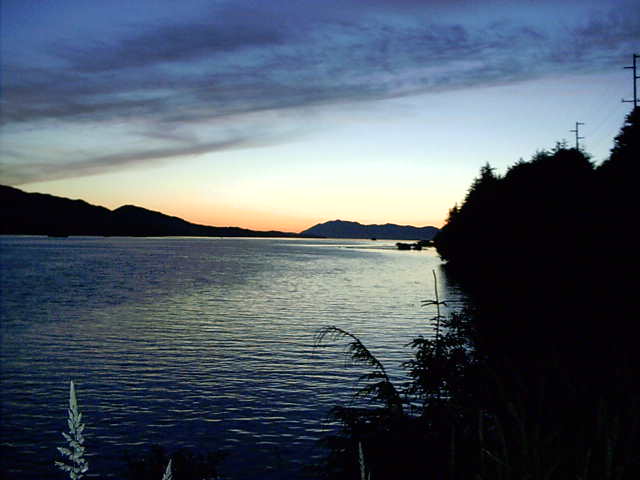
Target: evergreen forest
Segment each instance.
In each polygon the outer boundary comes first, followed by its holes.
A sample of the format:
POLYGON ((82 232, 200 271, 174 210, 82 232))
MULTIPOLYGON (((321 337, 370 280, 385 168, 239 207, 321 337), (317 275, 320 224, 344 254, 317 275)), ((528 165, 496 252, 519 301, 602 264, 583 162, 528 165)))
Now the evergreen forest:
POLYGON ((460 204, 450 210, 448 220, 434 241, 448 276, 469 296, 468 306, 444 317, 439 309, 447 300, 436 297, 430 303, 438 308, 435 337, 417 337, 409 346, 415 352, 406 364, 407 384, 393 385, 381 364, 358 338, 334 326, 320 333, 318 343, 337 338, 347 343, 346 355, 368 367, 359 394, 370 398, 369 407, 337 407, 333 413, 343 424, 341 433, 326 440, 332 452, 324 471, 327 478, 368 478, 372 479, 421 478, 452 480, 487 479, 575 480, 640 479, 640 399, 636 291, 637 257, 635 250, 636 193, 640 155, 640 108, 635 108, 627 117, 607 160, 596 166, 585 152, 560 143, 553 150, 537 152, 529 161, 518 161, 501 176, 486 164, 460 204))

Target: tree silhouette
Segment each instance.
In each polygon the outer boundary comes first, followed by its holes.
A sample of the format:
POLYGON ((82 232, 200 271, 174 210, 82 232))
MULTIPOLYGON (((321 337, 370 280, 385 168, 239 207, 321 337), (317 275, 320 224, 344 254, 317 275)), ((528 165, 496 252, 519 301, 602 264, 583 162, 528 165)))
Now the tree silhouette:
POLYGON ((419 337, 409 344, 414 350, 413 358, 404 364, 409 378, 404 389, 387 388, 391 383, 385 372, 360 340, 335 327, 327 330, 351 338, 349 354, 374 368, 368 392, 381 403, 378 408, 336 408, 334 412, 343 425, 342 431, 330 439, 332 469, 327 478, 356 478, 359 458, 366 461, 366 471, 377 479, 428 477, 448 480, 474 478, 563 480, 567 478, 587 480, 639 478, 640 420, 636 419, 640 398, 637 374, 640 368, 635 331, 638 310, 634 303, 637 266, 634 231, 640 116, 637 109, 628 116, 608 160, 596 168, 586 153, 559 143, 554 149, 537 152, 529 161, 518 161, 501 177, 486 163, 469 189, 462 204, 453 207, 435 242, 451 281, 458 283, 471 299, 465 310, 452 314, 432 338, 419 337), (404 409, 390 409, 400 399, 407 402, 404 409))

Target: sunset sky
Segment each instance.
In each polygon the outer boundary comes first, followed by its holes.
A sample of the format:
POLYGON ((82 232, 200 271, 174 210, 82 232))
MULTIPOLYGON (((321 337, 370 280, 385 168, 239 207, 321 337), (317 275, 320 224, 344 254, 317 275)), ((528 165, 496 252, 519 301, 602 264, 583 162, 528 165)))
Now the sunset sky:
POLYGON ((565 139, 573 146, 575 121, 580 121, 585 147, 597 164, 605 158, 631 104, 619 101, 632 96, 631 54, 640 52, 640 10, 636 0, 488 0, 322 0, 189 0, 185 1, 1 0, 1 73, 0 182, 26 190, 82 199, 111 208, 134 204, 208 225, 300 231, 316 223, 339 218, 364 223, 391 223, 441 226, 450 207, 461 200, 482 165, 488 162, 501 174, 511 164, 565 139))

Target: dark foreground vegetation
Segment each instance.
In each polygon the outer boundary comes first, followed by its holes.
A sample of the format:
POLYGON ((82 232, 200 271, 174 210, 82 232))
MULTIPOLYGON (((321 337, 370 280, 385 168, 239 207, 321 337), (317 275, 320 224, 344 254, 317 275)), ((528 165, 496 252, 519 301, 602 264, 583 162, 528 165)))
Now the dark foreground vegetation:
POLYGON ((332 452, 326 471, 327 478, 370 478, 375 480, 403 478, 462 479, 640 479, 640 397, 636 289, 637 262, 635 230, 638 166, 640 159, 640 109, 635 109, 627 118, 608 160, 596 167, 584 152, 558 145, 554 150, 538 152, 530 161, 520 161, 499 177, 487 164, 472 185, 462 205, 454 207, 435 244, 449 274, 470 295, 470 306, 446 318, 436 317, 442 324, 434 338, 418 338, 411 344, 416 356, 405 365, 410 378, 406 385, 393 385, 373 353, 356 337, 334 326, 322 331, 321 342, 329 336, 345 339, 349 357, 372 368, 359 392, 374 401, 370 408, 339 407, 333 412, 342 422, 342 432, 327 440, 332 452))

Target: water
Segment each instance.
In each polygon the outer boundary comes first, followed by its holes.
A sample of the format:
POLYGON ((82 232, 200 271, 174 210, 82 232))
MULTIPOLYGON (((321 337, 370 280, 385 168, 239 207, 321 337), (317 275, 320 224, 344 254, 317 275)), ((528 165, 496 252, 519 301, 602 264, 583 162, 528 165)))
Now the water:
MULTIPOLYGON (((429 319, 435 312, 420 306, 420 300, 433 297, 432 269, 438 270, 439 260, 433 252, 401 252, 394 249, 392 241, 176 238, 79 238, 5 237, 0 239, 1 281, 1 457, 3 473, 12 478, 45 480, 65 477, 52 464, 59 456, 55 447, 63 445, 69 379, 75 380, 85 423, 91 478, 123 478, 124 472, 123 451, 138 452, 155 443, 169 448, 194 447, 202 451, 222 449, 230 453, 220 468, 225 477, 240 479, 299 478, 300 467, 325 454, 316 441, 336 427, 327 417, 331 406, 349 403, 358 369, 346 368, 341 345, 314 349, 314 337, 323 326, 335 325, 355 333, 382 360, 398 383, 404 379, 400 365, 411 353, 404 345, 418 334, 431 334, 429 319)), ((440 274, 440 292, 447 297, 447 288, 440 274)))

